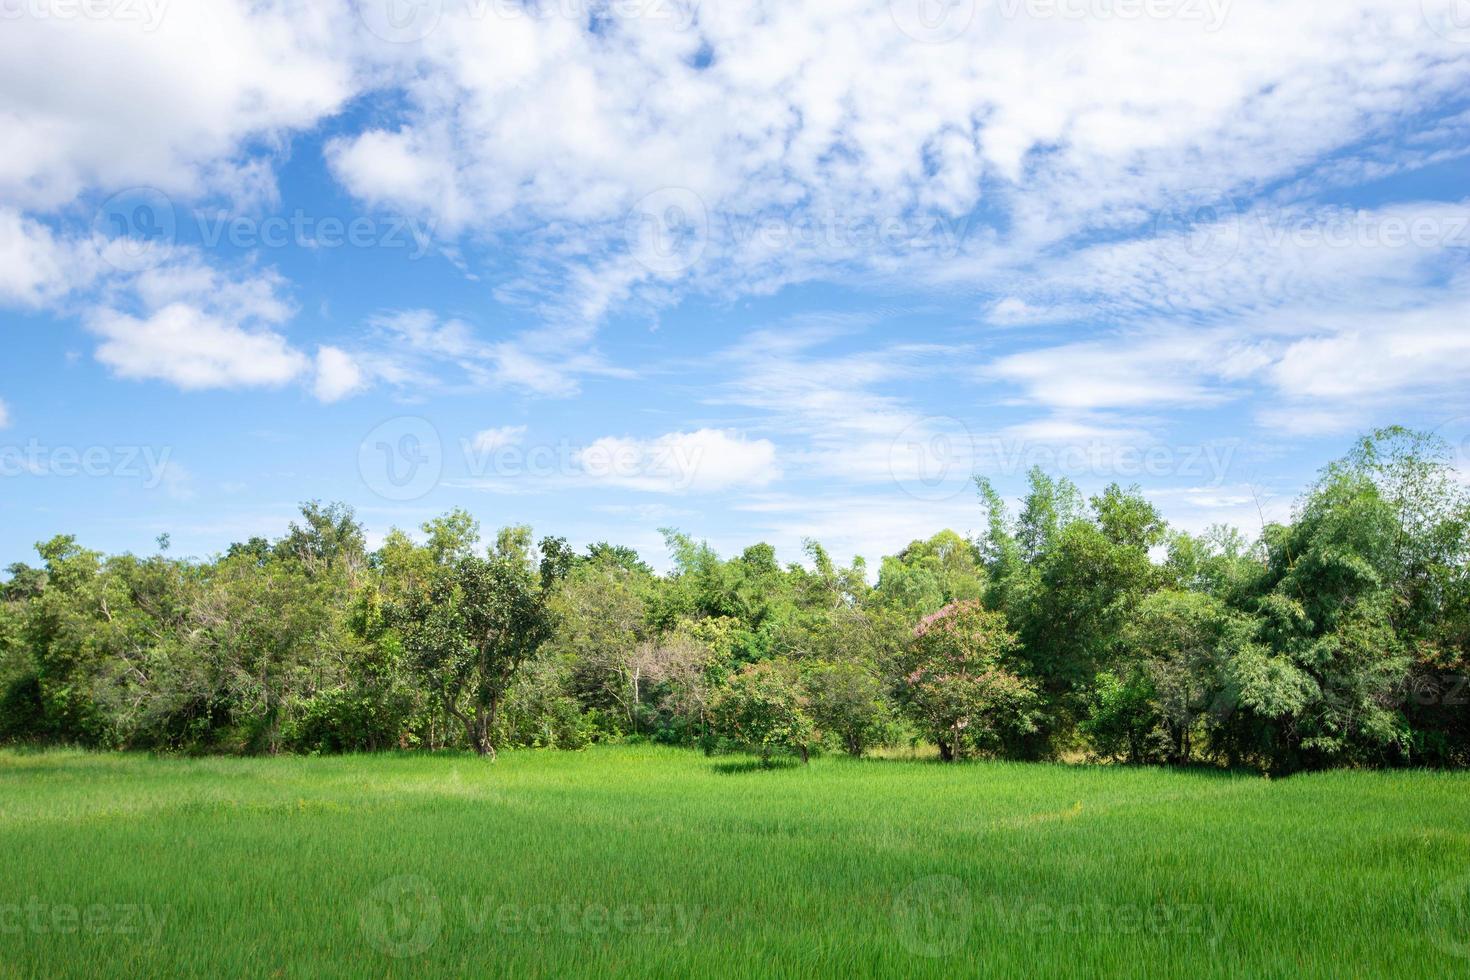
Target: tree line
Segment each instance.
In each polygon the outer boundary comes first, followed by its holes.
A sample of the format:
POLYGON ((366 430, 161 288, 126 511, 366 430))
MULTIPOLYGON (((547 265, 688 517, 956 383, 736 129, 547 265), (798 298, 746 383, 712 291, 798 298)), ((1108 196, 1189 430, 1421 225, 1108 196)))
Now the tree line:
POLYGON ((816 541, 805 542, 805 562, 781 566, 766 543, 728 559, 683 532, 665 531, 672 569, 659 575, 631 549, 602 542, 576 552, 562 539, 508 526, 486 545, 476 520, 459 509, 423 525, 416 537, 395 529, 372 551, 350 507, 309 502, 279 540, 252 538, 207 561, 134 554, 104 556, 63 535, 37 545, 39 564, 13 563, 0 590, 0 741, 191 753, 349 752, 466 749, 489 755, 508 745, 576 749, 595 742, 639 740, 800 756, 929 744, 946 760, 985 757, 1253 767, 1277 774, 1330 767, 1463 766, 1470 762, 1470 499, 1442 441, 1395 427, 1374 433, 1321 473, 1286 523, 1266 524, 1254 540, 1227 526, 1196 535, 1172 530, 1138 490, 1115 485, 1086 500, 1072 482, 1035 471, 1015 513, 985 479, 976 480, 984 532, 974 539, 946 530, 882 560, 874 582, 861 558, 841 568, 816 541))

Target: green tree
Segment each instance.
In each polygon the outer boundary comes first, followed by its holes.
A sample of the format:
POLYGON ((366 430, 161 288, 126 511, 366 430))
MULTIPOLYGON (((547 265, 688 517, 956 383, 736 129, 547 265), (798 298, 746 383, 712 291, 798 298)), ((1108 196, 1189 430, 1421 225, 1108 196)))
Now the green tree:
POLYGON ((768 661, 747 665, 731 678, 717 696, 713 708, 720 731, 733 741, 757 750, 763 763, 769 762, 772 752, 778 749, 794 751, 805 764, 818 741, 815 726, 808 712, 805 696, 793 667, 787 663, 768 661))
POLYGON ((439 701, 444 711, 463 725, 470 746, 480 755, 495 755, 494 739, 501 702, 518 668, 538 650, 550 632, 551 622, 543 592, 524 545, 529 535, 502 532, 500 549, 486 558, 468 556, 440 571, 426 590, 410 595, 389 617, 400 634, 410 667, 439 701))
POLYGON ((1041 705, 1035 686, 1009 669, 1006 660, 1015 653, 1018 641, 1001 614, 984 609, 978 601, 971 600, 946 607, 922 621, 916 628, 901 668, 900 701, 914 724, 937 744, 942 758, 950 762, 972 753, 1001 754, 1017 745, 1019 739, 1036 731, 1041 705))
POLYGON ((1126 696, 1145 696, 1146 701, 1133 703, 1136 710, 1128 729, 1128 759, 1135 762, 1158 761, 1186 764, 1192 760, 1200 734, 1216 719, 1233 711, 1234 705, 1221 677, 1225 664, 1245 624, 1220 601, 1207 594, 1164 590, 1141 599, 1123 629, 1121 666, 1111 691, 1113 707, 1121 707, 1126 696))
POLYGON ((860 758, 868 748, 882 743, 887 737, 894 721, 894 711, 885 694, 883 680, 876 667, 853 660, 819 661, 806 666, 803 679, 810 714, 818 730, 836 739, 845 753, 860 758))

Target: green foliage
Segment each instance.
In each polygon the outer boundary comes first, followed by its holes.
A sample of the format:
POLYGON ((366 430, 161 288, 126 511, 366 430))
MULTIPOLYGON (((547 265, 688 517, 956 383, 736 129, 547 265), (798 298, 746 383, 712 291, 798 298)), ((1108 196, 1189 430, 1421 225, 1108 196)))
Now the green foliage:
POLYGON ((987 610, 975 599, 951 605, 919 622, 902 663, 899 685, 901 703, 914 724, 939 746, 941 757, 950 762, 970 754, 998 754, 1016 751, 1022 738, 1037 730, 1041 704, 1034 684, 1016 675, 1007 665, 1019 643, 1000 613, 987 610))
POLYGON ((495 754, 494 738, 500 705, 518 667, 538 649, 550 633, 551 621, 539 579, 529 562, 528 534, 515 529, 502 532, 496 551, 486 558, 469 555, 438 571, 426 590, 411 595, 388 615, 400 634, 410 671, 437 697, 444 712, 463 724, 470 745, 481 755, 495 754))
POLYGON ((757 750, 763 762, 768 762, 774 750, 787 750, 796 753, 805 764, 819 741, 815 726, 808 710, 808 702, 795 670, 790 664, 774 661, 748 664, 730 678, 716 696, 713 711, 719 733, 737 744, 757 750))
POLYGON ((984 576, 973 544, 952 530, 946 530, 925 541, 914 541, 897 556, 883 559, 878 584, 873 597, 875 606, 900 611, 914 619, 926 616, 951 603, 980 597, 984 589, 984 576))
POLYGON ((805 667, 803 679, 809 712, 817 729, 835 741, 841 750, 854 757, 861 757, 865 751, 888 740, 892 734, 895 720, 894 709, 887 698, 882 674, 875 665, 854 660, 816 661, 805 667))
POLYGON ((568 686, 566 663, 554 656, 540 655, 523 665, 507 690, 498 731, 498 741, 509 746, 573 750, 585 748, 596 738, 595 712, 586 712, 576 698, 564 692, 568 686))
POLYGON ((1104 759, 1136 763, 1162 761, 1170 748, 1162 730, 1158 693, 1146 672, 1134 664, 1117 671, 1105 671, 1099 674, 1094 685, 1089 713, 1079 725, 1094 753, 1104 759))
POLYGON ((972 540, 948 529, 881 560, 874 584, 861 557, 842 567, 817 541, 803 541, 802 562, 782 565, 770 544, 756 544, 729 558, 680 531, 665 531, 671 569, 659 575, 631 549, 601 541, 579 552, 564 539, 506 526, 485 549, 478 521, 462 509, 425 522, 414 535, 393 528, 374 552, 350 507, 309 501, 279 539, 251 538, 206 561, 154 554, 102 556, 64 535, 37 544, 37 564, 12 563, 0 588, 0 740, 195 753, 347 752, 400 748, 493 750, 505 744, 577 748, 590 742, 643 739, 690 745, 733 734, 760 751, 827 744, 857 756, 918 730, 951 759, 971 755, 1247 766, 1276 773, 1341 766, 1470 766, 1470 493, 1449 466, 1448 448, 1428 436, 1390 428, 1370 435, 1322 473, 1286 524, 1266 526, 1254 541, 1225 526, 1197 535, 1173 532, 1136 488, 1109 486, 1087 499, 1073 483, 1035 471, 1015 508, 987 480, 978 481, 984 533, 972 540))

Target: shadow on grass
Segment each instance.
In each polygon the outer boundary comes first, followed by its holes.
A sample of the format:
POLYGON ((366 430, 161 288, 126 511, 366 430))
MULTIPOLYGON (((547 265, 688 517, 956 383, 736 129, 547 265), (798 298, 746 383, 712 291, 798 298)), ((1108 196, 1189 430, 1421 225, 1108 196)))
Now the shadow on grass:
MULTIPOLYGON (((1159 772, 1213 779, 1259 778, 1265 773, 1261 769, 1239 766, 1233 769, 1202 762, 1186 764, 1140 764, 1092 760, 1068 759, 1040 759, 993 757, 966 757, 955 760, 945 760, 936 755, 868 755, 858 758, 843 755, 834 757, 844 764, 881 766, 888 765, 916 765, 945 770, 961 771, 968 767, 992 765, 1023 767, 1044 767, 1078 771, 1159 772)), ((1283 775, 1271 778, 1287 778, 1283 775)))
POLYGON ((775 758, 764 762, 757 758, 715 762, 712 766, 714 772, 727 775, 800 768, 801 764, 797 759, 775 758))

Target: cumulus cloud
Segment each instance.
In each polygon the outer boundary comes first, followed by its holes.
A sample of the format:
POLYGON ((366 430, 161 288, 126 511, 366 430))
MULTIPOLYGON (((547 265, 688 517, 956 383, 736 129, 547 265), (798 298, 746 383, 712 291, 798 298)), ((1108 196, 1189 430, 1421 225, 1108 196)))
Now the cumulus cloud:
POLYGON ((327 403, 339 401, 363 389, 367 379, 352 356, 338 347, 323 346, 318 349, 316 357, 316 375, 314 383, 314 393, 318 400, 327 403))
POLYGON ((187 3, 142 3, 126 5, 132 16, 89 17, 35 16, 7 17, 0 39, 0 89, 12 94, 0 114, 8 148, 0 161, 0 199, 29 208, 52 209, 65 204, 87 189, 115 190, 143 184, 186 197, 216 189, 229 191, 251 182, 251 160, 239 158, 247 143, 311 125, 339 108, 354 90, 351 41, 355 34, 349 6, 339 0, 191 0, 187 3))
POLYGON ((58 237, 48 226, 24 217, 17 209, 0 206, 0 301, 24 307, 35 308, 55 301, 73 289, 90 283, 100 273, 101 259, 90 243, 58 237))
POLYGON ((597 483, 650 492, 713 492, 739 487, 762 487, 779 478, 775 444, 766 439, 750 439, 740 433, 703 428, 690 433, 676 432, 645 440, 609 436, 597 440, 578 452, 577 460, 584 475, 597 483))
POLYGON ((907 26, 890 0, 841 0, 819 3, 692 4, 689 17, 611 14, 590 31, 584 18, 504 4, 487 17, 473 5, 446 4, 444 22, 405 61, 395 51, 385 71, 434 69, 436 84, 407 83, 408 111, 374 128, 338 138, 326 154, 343 185, 367 202, 434 214, 444 227, 519 234, 582 270, 612 270, 584 256, 610 251, 637 254, 648 233, 667 246, 639 279, 690 278, 707 287, 771 288, 850 264, 888 274, 938 274, 949 260, 989 261, 998 244, 1023 256, 1085 231, 1147 228, 1165 208, 1205 204, 1233 191, 1248 193, 1381 130, 1396 117, 1462 88, 1470 73, 1470 55, 1391 0, 1318 5, 1230 4, 1208 17, 1209 4, 1164 4, 1161 17, 1063 16, 1056 4, 954 4, 975 17, 936 38, 922 20, 907 26), (1009 218, 1010 231, 938 234, 932 219, 967 215, 983 203, 1009 218))
POLYGON ((1409 203, 1373 211, 1368 232, 1339 245, 1323 235, 1357 227, 1357 212, 1319 206, 1324 192, 1455 158, 1470 135, 1470 114, 1432 116, 1470 82, 1470 50, 1398 0, 1348 0, 1332 4, 1160 4, 1158 17, 1064 16, 1056 4, 953 4, 969 21, 906 20, 904 0, 658 4, 589 18, 581 4, 446 3, 437 30, 393 44, 347 0, 196 0, 154 20, 19 18, 0 35, 0 86, 22 95, 0 110, 8 151, 0 162, 0 303, 84 312, 101 360, 119 374, 195 388, 304 382, 324 402, 370 387, 504 387, 541 397, 575 397, 588 377, 629 377, 595 349, 597 323, 624 306, 663 307, 696 290, 731 298, 815 279, 946 287, 976 295, 983 326, 1072 327, 1090 336, 961 362, 972 351, 958 343, 816 358, 791 347, 757 352, 706 400, 765 410, 780 433, 808 440, 800 464, 856 479, 885 479, 894 439, 926 417, 885 385, 938 369, 999 390, 1056 429, 1135 430, 1107 412, 1209 407, 1264 388, 1334 419, 1338 403, 1459 383, 1463 356, 1441 313, 1457 311, 1440 295, 1465 263, 1464 202, 1409 203), (156 187, 183 210, 207 198, 249 208, 275 199, 275 168, 295 138, 332 116, 341 122, 319 150, 326 169, 362 204, 432 218, 468 252, 512 243, 494 298, 526 308, 531 325, 483 336, 473 314, 385 313, 360 336, 306 354, 289 340, 290 288, 278 275, 168 246, 145 267, 121 265, 94 219, 96 199, 135 184, 156 187), (1391 246, 1380 232, 1395 220, 1421 221, 1444 234, 1391 246), (367 113, 342 115, 362 95, 382 96, 367 113), (1409 331, 1392 345, 1384 322, 1409 331))
POLYGON ((173 303, 143 318, 105 309, 90 315, 87 327, 101 338, 95 357, 121 377, 133 380, 163 380, 185 390, 282 385, 298 377, 309 365, 307 357, 290 346, 284 337, 268 329, 249 330, 186 303, 173 303))

